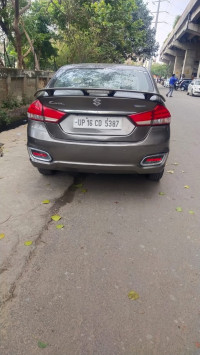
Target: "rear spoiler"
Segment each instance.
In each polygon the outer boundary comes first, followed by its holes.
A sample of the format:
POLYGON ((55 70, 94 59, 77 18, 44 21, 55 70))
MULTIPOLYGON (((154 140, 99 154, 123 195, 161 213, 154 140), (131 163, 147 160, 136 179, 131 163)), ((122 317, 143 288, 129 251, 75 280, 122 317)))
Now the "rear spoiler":
POLYGON ((81 91, 84 95, 85 96, 90 96, 90 93, 93 93, 95 96, 95 92, 103 94, 107 94, 108 97, 113 97, 117 92, 122 93, 130 93, 143 94, 145 99, 150 101, 151 97, 156 96, 160 98, 165 102, 166 101, 164 97, 161 94, 153 92, 152 93, 140 91, 131 90, 121 89, 115 89, 117 90, 109 89, 89 88, 82 88, 60 87, 56 87, 54 88, 46 88, 38 90, 36 92, 34 96, 37 98, 44 95, 42 93, 46 92, 48 95, 49 96, 53 96, 56 90, 57 92, 58 90, 65 91, 81 91))

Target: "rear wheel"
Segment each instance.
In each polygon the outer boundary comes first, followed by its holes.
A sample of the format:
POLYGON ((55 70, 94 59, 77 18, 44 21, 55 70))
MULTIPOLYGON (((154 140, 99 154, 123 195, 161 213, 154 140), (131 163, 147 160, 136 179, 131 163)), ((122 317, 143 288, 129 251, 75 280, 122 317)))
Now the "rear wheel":
POLYGON ((41 168, 38 168, 38 172, 39 170, 40 174, 45 175, 52 175, 56 172, 54 170, 50 170, 41 168))
POLYGON ((156 173, 148 174, 147 176, 149 180, 154 181, 158 181, 162 178, 164 171, 164 170, 158 173, 156 173))

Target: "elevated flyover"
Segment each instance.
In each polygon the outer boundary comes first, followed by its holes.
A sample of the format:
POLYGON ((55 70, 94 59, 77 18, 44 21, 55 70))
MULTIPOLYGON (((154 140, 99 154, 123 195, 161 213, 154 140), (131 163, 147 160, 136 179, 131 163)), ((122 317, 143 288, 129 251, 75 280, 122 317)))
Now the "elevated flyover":
POLYGON ((191 0, 179 20, 177 24, 164 43, 161 49, 160 54, 160 60, 172 66, 173 70, 177 77, 183 76, 188 78, 195 77, 200 77, 200 0, 191 0))

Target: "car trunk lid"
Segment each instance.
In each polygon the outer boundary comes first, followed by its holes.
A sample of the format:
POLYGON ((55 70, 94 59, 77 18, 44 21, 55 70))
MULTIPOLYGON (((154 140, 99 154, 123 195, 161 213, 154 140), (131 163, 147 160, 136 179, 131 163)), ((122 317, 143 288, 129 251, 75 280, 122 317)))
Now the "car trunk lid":
POLYGON ((64 113, 63 117, 56 125, 46 121, 47 130, 55 138, 69 140, 93 140, 100 141, 104 140, 109 141, 139 141, 144 139, 151 127, 150 126, 138 127, 129 116, 146 112, 151 112, 159 102, 163 104, 164 100, 161 95, 155 92, 154 93, 138 92, 122 90, 89 89, 63 88, 40 90, 38 98, 43 106, 64 113))

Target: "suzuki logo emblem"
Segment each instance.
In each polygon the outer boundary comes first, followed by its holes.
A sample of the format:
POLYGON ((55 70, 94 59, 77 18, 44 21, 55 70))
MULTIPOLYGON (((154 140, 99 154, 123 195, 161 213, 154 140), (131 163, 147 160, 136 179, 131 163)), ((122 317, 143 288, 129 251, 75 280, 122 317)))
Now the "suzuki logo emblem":
POLYGON ((97 98, 96 97, 93 101, 93 104, 98 107, 100 104, 101 106, 101 100, 97 98))

